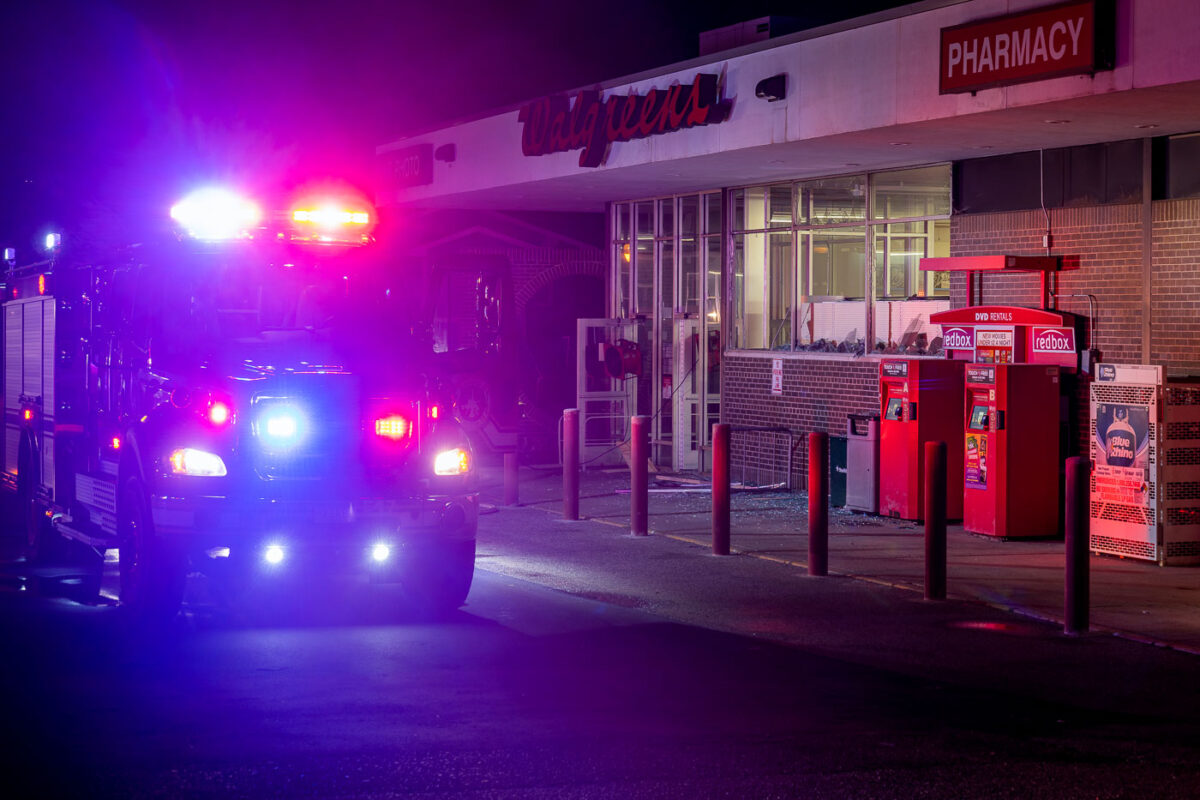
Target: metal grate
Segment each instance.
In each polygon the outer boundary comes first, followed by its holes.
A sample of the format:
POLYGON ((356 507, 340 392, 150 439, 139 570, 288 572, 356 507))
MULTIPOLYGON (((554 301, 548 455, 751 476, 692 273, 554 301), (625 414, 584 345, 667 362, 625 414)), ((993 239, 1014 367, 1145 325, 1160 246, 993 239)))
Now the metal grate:
POLYGON ((1172 481, 1164 484, 1163 498, 1167 500, 1200 500, 1200 482, 1186 481, 1172 481))
POLYGON ((1137 404, 1149 404, 1155 399, 1155 387, 1149 386, 1124 385, 1120 384, 1110 385, 1092 384, 1092 399, 1097 402, 1106 403, 1137 404))
POLYGON ((1179 448, 1170 448, 1165 451, 1163 463, 1167 465, 1186 465, 1195 466, 1200 465, 1200 448, 1188 447, 1183 447, 1179 448))
POLYGON ((792 486, 791 477, 795 437, 791 431, 785 428, 749 427, 732 426, 730 448, 732 477, 739 478, 743 487, 785 487, 790 490, 792 486))
POLYGON ((1192 556, 1200 557, 1200 541, 1184 541, 1180 542, 1168 542, 1165 548, 1167 558, 1185 557, 1192 556))
POLYGON ((1154 544, 1142 541, 1131 540, 1105 536, 1094 535, 1090 536, 1090 547, 1095 552, 1153 560, 1157 558, 1156 548, 1154 544))
POLYGON ((1090 506, 1090 519, 1134 524, 1139 525, 1154 525, 1154 511, 1150 508, 1139 506, 1093 501, 1090 506))
POLYGON ((1200 387, 1190 386, 1171 385, 1167 384, 1164 394, 1165 401, 1168 406, 1177 406, 1200 405, 1200 387))
POLYGON ((1189 421, 1185 422, 1166 422, 1165 439, 1169 441, 1174 440, 1191 440, 1200 439, 1200 421, 1189 421))
POLYGON ((1200 525, 1200 508, 1194 507, 1180 507, 1178 508, 1169 508, 1165 509, 1165 523, 1169 526, 1189 526, 1200 525))

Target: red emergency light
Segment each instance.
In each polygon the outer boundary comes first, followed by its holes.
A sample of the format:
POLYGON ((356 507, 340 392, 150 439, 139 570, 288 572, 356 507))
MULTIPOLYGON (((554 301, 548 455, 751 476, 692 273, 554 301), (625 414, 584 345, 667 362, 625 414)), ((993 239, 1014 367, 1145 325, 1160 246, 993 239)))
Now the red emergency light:
POLYGON ((392 414, 386 417, 378 418, 374 421, 376 435, 390 440, 397 441, 409 438, 412 433, 412 422, 407 418, 398 414, 392 414))

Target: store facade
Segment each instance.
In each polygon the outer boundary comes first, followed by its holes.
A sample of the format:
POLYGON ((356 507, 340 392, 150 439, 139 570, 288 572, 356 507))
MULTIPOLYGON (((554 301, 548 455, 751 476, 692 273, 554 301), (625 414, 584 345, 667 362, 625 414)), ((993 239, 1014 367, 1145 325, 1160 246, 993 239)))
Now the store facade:
MULTIPOLYGON (((964 274, 919 269, 922 257, 1057 254, 1078 267, 1055 278, 1050 303, 1089 318, 1087 349, 1108 363, 1161 363, 1173 375, 1200 371, 1195 316, 1200 289, 1200 80, 1200 8, 1182 0, 1105 0, 1052 4, 1006 0, 929 0, 903 8, 734 50, 501 112, 379 148, 384 161, 417 147, 455 145, 456 161, 435 165, 425 182, 387 187, 380 198, 385 205, 604 213, 608 241, 607 316, 635 325, 642 361, 636 378, 610 379, 628 393, 627 409, 654 417, 655 457, 667 469, 703 469, 711 423, 844 432, 847 414, 877 411, 879 359, 885 355, 942 358, 940 329, 929 315, 977 302, 1037 306, 1043 289, 1034 276, 989 276, 969 287, 964 274)), ((791 459, 798 478, 806 468, 802 444, 791 459)), ((1074 407, 1078 446, 1087 423, 1074 407)))

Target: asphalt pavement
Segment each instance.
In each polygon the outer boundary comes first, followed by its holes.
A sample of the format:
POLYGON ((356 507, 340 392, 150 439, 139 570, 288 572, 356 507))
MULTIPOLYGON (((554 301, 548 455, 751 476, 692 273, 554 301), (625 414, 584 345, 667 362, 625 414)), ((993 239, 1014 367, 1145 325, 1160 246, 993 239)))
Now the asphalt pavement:
MULTIPOLYGON (((1055 621, 1008 611, 1016 591, 994 561, 968 579, 953 566, 964 562, 951 535, 951 600, 926 602, 919 590, 918 527, 835 514, 828 577, 809 577, 803 567, 804 496, 776 493, 734 495, 734 555, 711 555, 707 496, 698 485, 664 479, 650 500, 652 536, 630 537, 625 472, 591 472, 583 479, 582 522, 561 519, 561 474, 555 469, 522 471, 522 505, 503 506, 498 473, 486 473, 476 581, 462 611, 433 622, 406 612, 394 586, 272 581, 231 616, 189 606, 173 629, 152 640, 126 628, 115 605, 72 596, 69 567, 0 564, 0 684, 8 691, 0 726, 0 767, 11 797, 127 797, 548 798, 1112 798, 1191 798, 1200 784, 1200 694, 1194 692, 1195 654, 1133 641, 1105 630, 1065 637, 1055 621), (986 595, 986 579, 1006 592, 1003 603, 986 595)), ((972 545, 998 555, 1009 543, 980 540, 972 545)), ((1193 571, 1136 565, 1153 574, 1190 575, 1193 571)), ((1038 580, 1020 590, 1036 598, 1038 580)))
MULTIPOLYGON (((1140 560, 1094 555, 1090 559, 1090 620, 1092 635, 1111 635, 1200 655, 1200 567, 1162 567, 1140 560)), ((1063 540, 1003 540, 965 532, 961 525, 950 524, 947 533, 948 601, 988 605, 1023 617, 1061 625, 1064 618, 1065 553, 1063 540)), ((834 509, 829 516, 829 574, 893 587, 905 593, 924 597, 924 527, 919 523, 834 509)), ((778 562, 806 573, 808 548, 807 496, 804 492, 764 491, 735 492, 731 504, 732 549, 736 555, 778 562)), ((705 482, 696 476, 651 475, 649 504, 650 534, 711 549, 711 495, 705 482)), ((630 531, 629 472, 623 468, 583 470, 580 485, 580 514, 586 521, 630 531)), ((562 478, 557 466, 521 469, 518 507, 539 509, 554 516, 562 513, 562 478)), ((498 471, 488 471, 485 480, 485 500, 503 509, 502 477, 498 471)))

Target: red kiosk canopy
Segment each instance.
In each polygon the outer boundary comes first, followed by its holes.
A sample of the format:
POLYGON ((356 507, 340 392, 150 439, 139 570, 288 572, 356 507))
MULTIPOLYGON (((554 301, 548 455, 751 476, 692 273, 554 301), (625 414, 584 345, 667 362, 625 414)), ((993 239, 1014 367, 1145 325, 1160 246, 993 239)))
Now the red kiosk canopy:
POLYGON ((1074 315, 1070 313, 1011 306, 969 306, 936 313, 930 315, 930 322, 942 325, 969 325, 990 324, 1024 326, 1050 326, 1065 327, 1074 325, 1074 315))
POLYGON ((920 260, 919 268, 924 271, 944 271, 967 272, 998 271, 1048 272, 1055 272, 1080 268, 1076 259, 1065 261, 1061 256, 1025 256, 1003 255, 986 255, 984 256, 952 257, 927 257, 920 260))

